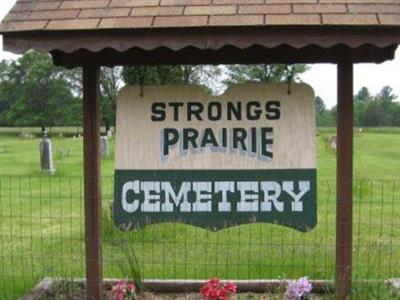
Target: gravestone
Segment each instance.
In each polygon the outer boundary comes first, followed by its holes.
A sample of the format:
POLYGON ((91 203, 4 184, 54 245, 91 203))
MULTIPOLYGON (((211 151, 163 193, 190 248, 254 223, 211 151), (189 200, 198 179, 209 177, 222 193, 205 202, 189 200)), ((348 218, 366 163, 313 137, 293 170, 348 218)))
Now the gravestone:
POLYGON ((48 138, 46 130, 44 134, 43 138, 40 144, 40 148, 41 168, 42 172, 48 174, 53 175, 56 171, 54 167, 53 158, 52 145, 51 140, 48 138))
POLYGON ((26 133, 24 132, 22 133, 21 134, 21 138, 24 139, 33 139, 34 137, 34 135, 30 133, 26 133))
POLYGON ((104 136, 100 138, 100 151, 102 156, 108 156, 109 154, 109 149, 108 138, 105 136, 104 136))
POLYGON ((337 148, 337 136, 332 136, 331 139, 331 149, 332 149, 336 150, 337 148))
POLYGON ((61 149, 58 151, 59 155, 60 158, 63 159, 66 157, 69 157, 70 155, 70 150, 69 148, 67 149, 61 149))

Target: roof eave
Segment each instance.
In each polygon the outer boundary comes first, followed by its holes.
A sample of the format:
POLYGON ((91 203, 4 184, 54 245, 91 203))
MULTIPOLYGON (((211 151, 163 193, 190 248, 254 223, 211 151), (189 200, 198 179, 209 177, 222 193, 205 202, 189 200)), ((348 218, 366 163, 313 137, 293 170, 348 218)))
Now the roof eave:
MULTIPOLYGON (((108 60, 99 64, 110 64, 111 52, 122 57, 124 53, 136 54, 141 53, 146 56, 162 49, 170 53, 177 53, 208 54, 196 63, 213 63, 217 57, 221 63, 230 63, 223 55, 225 48, 234 49, 236 54, 256 55, 260 57, 253 57, 248 61, 266 61, 262 48, 270 57, 275 55, 272 49, 291 49, 286 53, 291 57, 275 57, 272 62, 285 62, 296 59, 300 62, 336 62, 340 57, 331 50, 341 48, 342 55, 355 62, 379 62, 393 58, 396 47, 400 42, 400 26, 297 26, 268 26, 185 28, 134 29, 101 29, 93 30, 9 32, 4 33, 4 49, 11 52, 22 53, 30 49, 35 49, 43 52, 58 53, 59 57, 74 57, 74 66, 79 63, 77 53, 108 60), (137 49, 135 53, 131 53, 133 49, 137 49)), ((164 64, 168 62, 153 57, 152 64, 164 64)), ((129 63, 126 59, 114 59, 112 64, 129 63)), ((171 64, 180 63, 179 59, 171 60, 171 64)), ((241 63, 243 58, 237 61, 233 59, 231 63, 241 63)), ((136 59, 130 63, 138 63, 136 59)))

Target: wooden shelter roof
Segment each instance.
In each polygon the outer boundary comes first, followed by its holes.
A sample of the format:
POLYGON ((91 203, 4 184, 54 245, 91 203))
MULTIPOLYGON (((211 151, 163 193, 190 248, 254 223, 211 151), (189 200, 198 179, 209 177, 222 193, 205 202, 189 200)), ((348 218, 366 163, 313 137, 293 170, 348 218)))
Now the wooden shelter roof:
POLYGON ((38 30, 50 31, 55 30, 78 30, 136 28, 193 27, 256 26, 293 25, 347 25, 354 26, 387 25, 400 26, 400 1, 396 0, 255 0, 49 0, 19 0, 4 20, 2 26, 2 32, 38 30))
MULTIPOLYGON (((109 53, 106 64, 127 63, 156 63, 153 55, 151 59, 143 56, 143 52, 151 51, 161 57, 160 62, 167 59, 172 63, 184 63, 188 60, 198 63, 230 63, 243 62, 244 56, 253 55, 249 62, 257 62, 269 57, 266 61, 275 62, 279 56, 281 61, 311 61, 311 57, 315 57, 316 62, 334 62, 345 56, 353 61, 382 61, 392 57, 396 46, 400 41, 400 0, 395 0, 19 0, 0 25, 0 32, 5 35, 4 49, 20 53, 32 48, 42 51, 57 54, 58 58, 75 54, 75 61, 69 65, 78 64, 76 53, 83 57, 85 52, 98 53, 109 53), (127 59, 116 61, 111 55, 113 51, 119 53, 129 53, 130 58, 135 53, 133 61, 127 59), (230 58, 220 52, 224 48, 229 48, 230 58), (181 51, 176 62, 172 59, 176 53, 181 51), (189 55, 186 60, 182 53, 189 55)), ((56 59, 59 63, 64 64, 63 59, 56 59)))

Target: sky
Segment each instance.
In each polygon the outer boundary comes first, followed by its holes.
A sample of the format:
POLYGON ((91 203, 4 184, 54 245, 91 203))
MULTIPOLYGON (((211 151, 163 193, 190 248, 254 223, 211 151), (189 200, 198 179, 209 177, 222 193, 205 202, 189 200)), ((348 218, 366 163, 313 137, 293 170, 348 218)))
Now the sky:
MULTIPOLYGON (((381 64, 356 64, 354 70, 354 88, 355 94, 361 87, 366 86, 370 90, 372 94, 377 94, 383 86, 388 85, 394 89, 394 93, 400 96, 400 46, 396 53, 395 59, 381 64)), ((337 69, 335 64, 314 64, 309 71, 302 75, 302 80, 312 86, 315 92, 315 94, 321 97, 329 108, 336 104, 337 91, 337 69)), ((15 2, 17 0, 0 0, 0 20, 4 17, 15 2)), ((19 57, 11 53, 3 51, 3 47, 2 38, 0 38, 0 60, 7 59, 14 59, 19 57)))

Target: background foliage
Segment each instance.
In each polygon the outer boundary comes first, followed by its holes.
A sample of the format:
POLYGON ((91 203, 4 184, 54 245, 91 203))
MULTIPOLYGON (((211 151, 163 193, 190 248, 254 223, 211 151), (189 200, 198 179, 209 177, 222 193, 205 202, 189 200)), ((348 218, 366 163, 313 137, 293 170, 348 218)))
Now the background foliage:
MULTIPOLYGON (((36 126, 40 127, 69 126, 81 126, 82 114, 81 104, 82 100, 81 69, 67 70, 54 66, 49 55, 31 51, 14 61, 1 61, 0 66, 0 126, 36 126)), ((215 91, 219 92, 232 85, 248 82, 276 83, 283 82, 300 82, 300 76, 310 68, 304 64, 290 65, 261 65, 197 66, 184 65, 180 66, 143 66, 107 68, 102 68, 100 82, 102 118, 102 125, 109 129, 115 125, 116 98, 119 90, 124 84, 141 85, 194 84, 203 86, 208 93, 215 91)), ((355 109, 355 125, 361 127, 394 126, 400 126, 400 105, 391 87, 385 85, 377 95, 372 95, 366 86, 361 88, 354 97, 355 109)), ((317 126, 336 126, 336 107, 327 109, 323 99, 317 96, 315 101, 317 114, 317 126)))
MULTIPOLYGON (((393 89, 389 86, 384 86, 377 95, 372 95, 367 87, 362 87, 354 97, 354 120, 355 126, 360 127, 400 126, 400 103, 395 101, 398 97, 393 93, 393 89)), ((336 106, 331 109, 326 109, 324 102, 321 98, 317 96, 316 99, 317 123, 318 126, 334 126, 336 123, 336 113, 337 111, 336 106)))

